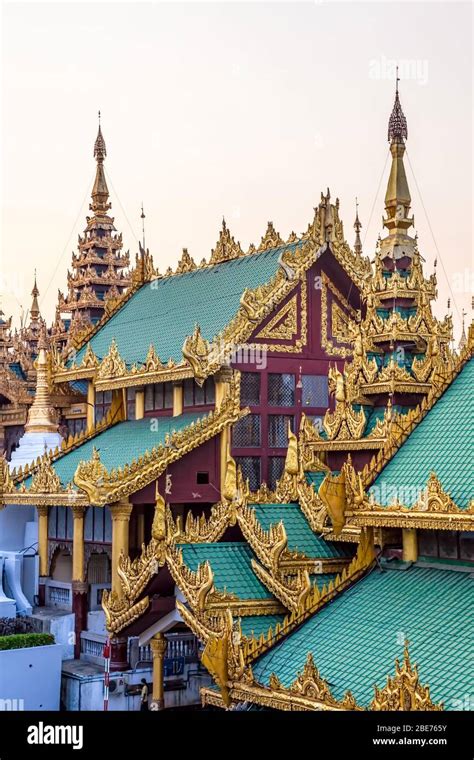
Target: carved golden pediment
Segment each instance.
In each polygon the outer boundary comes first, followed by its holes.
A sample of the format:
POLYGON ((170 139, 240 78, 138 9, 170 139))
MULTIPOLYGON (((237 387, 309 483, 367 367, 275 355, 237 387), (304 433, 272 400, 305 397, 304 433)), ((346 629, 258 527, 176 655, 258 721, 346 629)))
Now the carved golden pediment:
POLYGON ((99 380, 120 377, 124 376, 127 371, 126 365, 123 359, 121 358, 115 338, 113 338, 107 355, 105 356, 100 364, 97 374, 97 379, 99 380))
POLYGON ((259 252, 263 251, 270 250, 283 246, 285 243, 279 234, 274 227, 273 222, 269 221, 267 227, 265 234, 262 238, 257 250, 259 252))
POLYGON ((400 665, 399 659, 395 659, 395 676, 387 676, 387 684, 382 688, 374 687, 375 695, 369 707, 370 710, 379 711, 439 711, 444 709, 442 703, 436 704, 431 699, 429 686, 421 686, 418 672, 417 665, 412 665, 409 657, 408 640, 405 644, 403 663, 400 665))
POLYGON ((187 248, 183 248, 181 258, 179 262, 176 270, 176 274, 180 274, 187 273, 193 271, 197 268, 196 264, 193 259, 189 254, 187 248))
POLYGON ((295 294, 288 303, 283 306, 262 329, 255 335, 259 339, 284 340, 291 340, 298 334, 298 320, 297 295, 295 294))

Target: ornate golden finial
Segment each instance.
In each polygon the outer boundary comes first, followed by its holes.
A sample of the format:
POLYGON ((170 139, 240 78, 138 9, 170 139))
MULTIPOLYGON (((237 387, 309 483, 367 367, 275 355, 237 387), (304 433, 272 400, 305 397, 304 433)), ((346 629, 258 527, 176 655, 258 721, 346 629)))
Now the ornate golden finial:
POLYGON ((388 126, 388 142, 401 142, 408 137, 407 128, 407 121, 402 109, 399 97, 398 83, 400 79, 398 75, 398 65, 396 68, 396 85, 395 100, 388 126))
POLYGON ((407 139, 407 123, 400 104, 398 89, 398 69, 397 72, 397 82, 394 106, 389 121, 388 136, 392 158, 391 168, 385 196, 385 208, 387 216, 383 221, 384 226, 389 230, 388 236, 382 240, 380 246, 383 259, 388 256, 396 260, 403 257, 412 258, 417 246, 416 240, 408 235, 407 231, 414 223, 414 218, 409 216, 411 200, 403 159, 405 148, 404 140, 407 139))
POLYGON ((98 133, 94 145, 94 157, 97 163, 96 175, 92 192, 92 203, 89 208, 96 214, 101 215, 105 215, 112 205, 108 203, 109 193, 105 177, 103 163, 107 154, 105 141, 101 130, 100 119, 100 111, 99 114, 99 124, 98 133))
POLYGON ((355 200, 356 204, 356 216, 354 224, 354 228, 356 233, 354 248, 355 253, 362 256, 362 245, 360 235, 360 231, 362 227, 358 214, 358 205, 359 207, 357 196, 355 200))
POLYGON ((463 350, 467 343, 467 338, 465 328, 465 317, 467 313, 463 308, 462 313, 462 332, 460 340, 458 346, 458 350, 461 351, 463 350))
POLYGON ((142 221, 142 245, 144 251, 146 249, 145 242, 145 217, 146 219, 144 212, 143 202, 142 200, 141 209, 141 215, 140 217, 142 221))
POLYGON ((31 318, 34 322, 39 318, 40 312, 38 301, 39 291, 37 286, 36 271, 35 267, 34 274, 34 285, 31 294, 33 296, 32 305, 30 311, 31 318))

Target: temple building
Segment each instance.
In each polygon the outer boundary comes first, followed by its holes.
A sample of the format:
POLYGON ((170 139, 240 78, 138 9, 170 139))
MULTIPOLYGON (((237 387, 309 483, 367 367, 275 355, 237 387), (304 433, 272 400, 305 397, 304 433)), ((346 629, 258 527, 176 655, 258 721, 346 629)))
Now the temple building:
MULTIPOLYGON (((195 702, 229 709, 328 710, 459 710, 459 698, 473 692, 472 670, 467 665, 474 641, 467 619, 473 606, 474 526, 474 476, 467 460, 474 424, 473 374, 474 328, 471 324, 460 352, 452 351, 452 319, 437 320, 430 305, 437 296, 436 272, 426 274, 415 234, 404 157, 407 126, 397 89, 388 132, 392 161, 385 199, 384 236, 379 239, 372 262, 363 253, 357 209, 354 247, 346 241, 338 200, 323 192, 305 233, 283 240, 270 221, 260 243, 244 251, 223 221, 215 249, 198 265, 185 248, 177 267, 161 275, 142 245, 129 281, 100 314, 90 308, 83 328, 75 330, 66 351, 50 351, 51 381, 43 386, 42 411, 50 407, 50 394, 81 387, 87 400, 85 428, 15 470, 0 462, 0 502, 8 516, 27 507, 37 512, 39 571, 37 596, 42 617, 66 613, 75 634, 74 658, 64 663, 65 692, 81 680, 85 663, 101 689, 102 645, 110 638, 112 673, 133 684, 140 669, 148 670, 156 709, 195 702)), ((88 268, 102 255, 115 256, 103 165, 105 146, 100 130, 95 149, 97 168, 92 210, 78 259, 88 268)), ((84 270, 77 270, 73 289, 81 287, 84 270)))

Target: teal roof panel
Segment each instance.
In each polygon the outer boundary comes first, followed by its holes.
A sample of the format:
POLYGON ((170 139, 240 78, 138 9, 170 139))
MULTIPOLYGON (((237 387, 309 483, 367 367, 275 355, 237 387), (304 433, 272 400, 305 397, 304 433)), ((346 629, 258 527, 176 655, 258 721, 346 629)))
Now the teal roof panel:
POLYGON ((472 445, 474 426, 474 359, 470 359, 450 385, 402 445, 376 479, 369 491, 381 506, 388 506, 396 496, 406 506, 413 506, 426 485, 431 472, 435 472, 443 487, 459 507, 466 508, 474 495, 474 467, 472 453, 472 445))
POLYGON ((290 685, 304 666, 308 652, 312 652, 315 663, 322 677, 328 681, 333 694, 339 700, 349 688, 360 705, 367 706, 373 697, 373 684, 384 687, 387 675, 394 674, 395 658, 403 656, 403 640, 409 638, 411 663, 418 662, 421 683, 430 685, 432 699, 436 702, 444 700, 446 709, 456 709, 456 700, 474 692, 474 580, 468 572, 413 566, 408 570, 374 571, 341 594, 252 665, 255 679, 267 685, 271 673, 275 673, 286 688, 290 685))
MULTIPOLYGON (((142 287, 90 340, 93 351, 101 359, 108 353, 113 337, 116 341, 119 352, 127 365, 145 360, 150 343, 154 344, 157 353, 164 362, 171 358, 176 361, 182 360, 182 348, 185 338, 193 333, 195 324, 199 324, 203 337, 209 341, 224 328, 239 310, 241 294, 247 288, 254 288, 269 281, 279 268, 278 260, 283 249, 295 248, 291 245, 240 258, 180 275, 160 278, 142 287)), ((77 364, 81 363, 86 348, 84 346, 78 353, 75 360, 77 364)))
POLYGON ((288 550, 301 552, 312 558, 319 559, 337 558, 350 556, 354 553, 350 544, 329 542, 313 532, 298 504, 293 503, 283 504, 257 504, 252 506, 263 529, 267 530, 272 525, 283 521, 288 539, 288 550))
POLYGON ((195 571, 199 565, 208 560, 214 575, 214 583, 217 590, 232 592, 240 599, 273 599, 272 595, 254 573, 251 566, 251 561, 254 556, 250 548, 246 543, 234 542, 218 542, 215 543, 183 544, 178 547, 183 550, 183 559, 190 569, 195 571))

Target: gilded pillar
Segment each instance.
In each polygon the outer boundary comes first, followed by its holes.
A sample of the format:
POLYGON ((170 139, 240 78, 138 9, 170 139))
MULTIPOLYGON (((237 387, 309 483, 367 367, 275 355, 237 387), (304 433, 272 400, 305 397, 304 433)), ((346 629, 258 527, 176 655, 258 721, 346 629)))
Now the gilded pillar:
POLYGON ((403 561, 412 562, 416 562, 418 558, 418 547, 417 532, 415 528, 402 528, 402 546, 403 544, 402 557, 403 561))
POLYGON ((85 579, 84 548, 84 520, 86 508, 82 506, 72 506, 73 522, 73 547, 72 558, 73 562, 72 579, 72 608, 75 615, 75 634, 74 657, 80 659, 80 652, 81 632, 87 628, 87 617, 88 605, 87 601, 88 589, 88 585, 85 579))
POLYGON ((48 560, 48 518, 49 506, 37 506, 38 516, 38 543, 39 565, 39 575, 45 577, 49 575, 48 560))
POLYGON ((110 506, 110 510, 112 519, 112 590, 121 598, 122 592, 118 571, 118 565, 120 556, 123 551, 124 556, 128 556, 129 550, 129 523, 132 510, 132 506, 126 498, 110 506))
POLYGON ((144 388, 140 388, 136 390, 135 399, 135 418, 138 420, 144 418, 145 406, 145 392, 144 388))
POLYGON ((180 416, 183 412, 183 382, 173 382, 173 416, 180 416))
POLYGON ((153 678, 152 701, 156 710, 160 710, 164 709, 164 658, 167 646, 167 643, 163 633, 157 633, 150 641, 153 659, 153 678))
MULTIPOLYGON (((219 455, 220 488, 221 496, 224 491, 227 466, 227 459, 230 452, 230 429, 228 425, 220 434, 219 455)), ((230 370, 222 370, 216 375, 215 382, 215 408, 218 410, 229 391, 229 383, 232 375, 230 370)))
POLYGON ((46 506, 37 506, 38 516, 38 544, 39 566, 38 594, 39 602, 39 606, 44 606, 46 602, 46 587, 45 583, 48 576, 49 569, 48 554, 48 516, 49 508, 46 506))
POLYGON ((87 426, 87 430, 91 430, 94 426, 95 422, 95 388, 92 380, 89 380, 87 384, 87 418, 86 422, 87 426))

